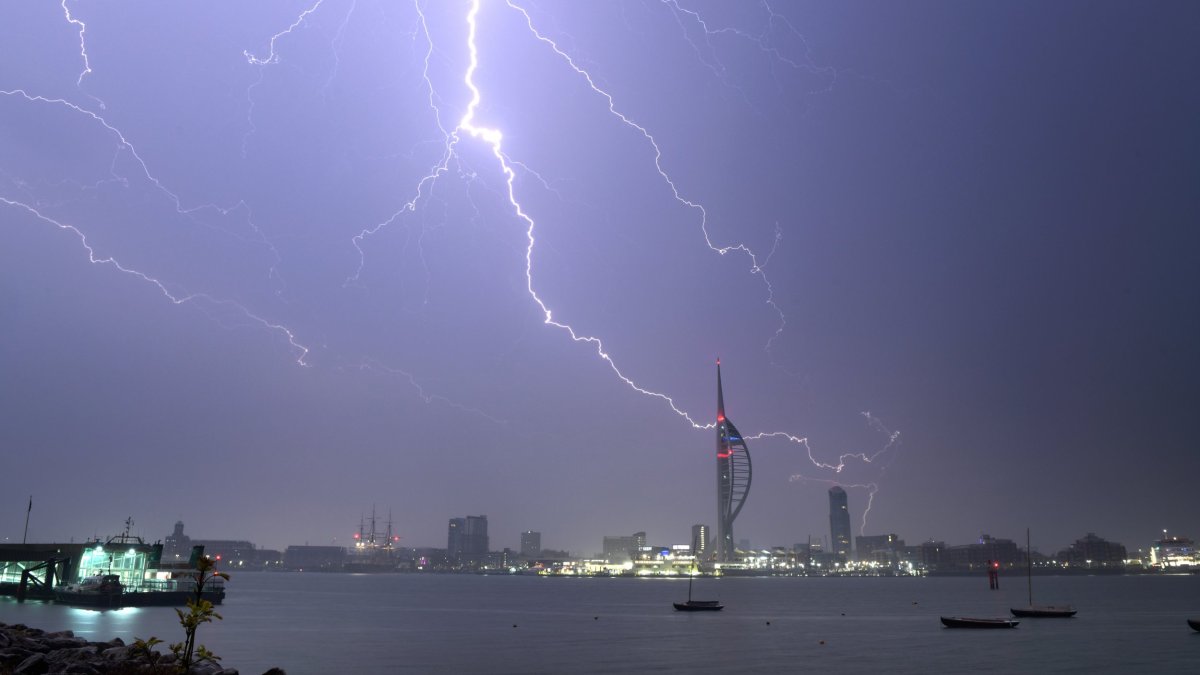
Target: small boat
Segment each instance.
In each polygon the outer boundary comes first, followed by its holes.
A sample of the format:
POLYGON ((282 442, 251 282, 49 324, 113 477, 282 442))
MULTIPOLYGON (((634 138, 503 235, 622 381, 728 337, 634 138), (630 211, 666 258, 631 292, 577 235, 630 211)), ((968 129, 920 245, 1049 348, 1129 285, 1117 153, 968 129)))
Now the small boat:
POLYGON ((1187 622, 1190 627, 1196 631, 1200 631, 1200 619, 1188 619, 1187 622))
POLYGON ((84 578, 79 583, 62 585, 55 588, 55 599, 59 602, 78 605, 110 608, 123 606, 122 603, 124 587, 118 575, 112 574, 103 574, 84 578))
POLYGON ((690 599, 683 603, 673 603, 674 608, 678 611, 718 611, 723 609, 723 605, 718 601, 714 600, 692 600, 690 599))
POLYGON ((1011 608, 1010 610, 1013 615, 1017 617, 1036 618, 1067 618, 1072 617, 1078 612, 1073 607, 1067 606, 1032 606, 1021 608, 1011 608))
POLYGON ((982 618, 960 617, 946 617, 944 616, 939 618, 946 628, 1015 628, 1020 622, 1016 620, 1004 618, 982 618))
MULTIPOLYGON (((682 603, 673 603, 675 610, 691 612, 700 611, 718 611, 723 609, 723 605, 717 600, 692 600, 692 593, 693 582, 696 570, 695 560, 693 558, 693 567, 689 575, 688 598, 686 602, 682 603)), ((693 540, 693 551, 696 551, 696 542, 693 540)))
POLYGON ((1027 577, 1029 606, 1021 608, 1010 608, 1011 613, 1016 617, 1035 618, 1071 618, 1078 612, 1072 606, 1034 605, 1032 597, 1032 560, 1029 529, 1027 527, 1027 577))

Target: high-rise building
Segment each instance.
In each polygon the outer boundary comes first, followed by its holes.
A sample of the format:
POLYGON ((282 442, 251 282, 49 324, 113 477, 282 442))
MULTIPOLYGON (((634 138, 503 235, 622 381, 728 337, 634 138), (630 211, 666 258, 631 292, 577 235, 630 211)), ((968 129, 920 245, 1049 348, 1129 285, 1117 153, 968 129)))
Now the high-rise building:
POLYGON ((691 548, 693 555, 703 559, 707 558, 710 551, 710 541, 709 526, 702 524, 697 524, 692 526, 691 548))
POLYGON ((541 532, 526 531, 521 533, 520 544, 520 548, 521 556, 527 558, 534 558, 539 556, 542 550, 541 541, 541 532))
POLYGON ((468 516, 464 518, 453 518, 449 520, 448 532, 447 557, 452 561, 456 561, 465 556, 474 557, 488 553, 489 547, 486 516, 468 516))
POLYGON ((719 358, 717 364, 718 388, 717 399, 716 446, 717 472, 717 503, 718 511, 716 552, 718 561, 727 562, 734 560, 733 523, 743 506, 749 491, 752 476, 750 455, 746 443, 734 425, 725 416, 719 358))
POLYGON ((831 552, 843 562, 848 561, 852 554, 850 518, 848 510, 848 499, 845 490, 839 486, 834 486, 828 490, 830 509, 831 545, 831 552))

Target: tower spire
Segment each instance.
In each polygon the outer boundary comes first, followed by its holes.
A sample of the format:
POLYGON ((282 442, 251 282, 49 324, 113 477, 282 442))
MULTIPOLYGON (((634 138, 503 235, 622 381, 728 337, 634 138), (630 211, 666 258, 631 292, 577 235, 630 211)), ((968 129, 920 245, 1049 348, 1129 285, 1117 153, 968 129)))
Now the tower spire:
POLYGON ((717 362, 717 377, 718 381, 717 402, 717 421, 721 422, 725 420, 725 414, 723 400, 723 394, 720 367, 720 360, 718 357, 717 362))

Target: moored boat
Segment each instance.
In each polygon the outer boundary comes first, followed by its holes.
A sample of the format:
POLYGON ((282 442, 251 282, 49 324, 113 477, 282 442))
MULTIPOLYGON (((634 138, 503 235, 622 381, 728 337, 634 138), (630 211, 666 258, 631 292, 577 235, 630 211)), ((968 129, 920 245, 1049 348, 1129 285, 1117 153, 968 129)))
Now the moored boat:
POLYGON ((1030 606, 1022 608, 1011 608, 1010 610, 1013 615, 1017 617, 1034 618, 1069 618, 1074 616, 1078 612, 1073 607, 1067 606, 1030 606))
POLYGON ((962 617, 947 617, 943 616, 939 618, 946 628, 1015 628, 1020 622, 1016 620, 1004 618, 984 618, 962 617))
POLYGON ((1032 553, 1030 541, 1030 532, 1027 527, 1027 578, 1029 606, 1021 608, 1010 608, 1011 613, 1016 617, 1033 618, 1069 618, 1074 616, 1078 611, 1068 605, 1061 606, 1051 605, 1034 605, 1032 595, 1032 553))
POLYGON ((54 596, 56 601, 68 604, 93 607, 104 607, 108 608, 124 606, 123 601, 124 587, 118 574, 100 574, 89 577, 85 577, 76 583, 60 585, 54 589, 54 596))
POLYGON ((692 600, 690 599, 683 603, 673 603, 674 607, 677 611, 718 611, 723 609, 723 605, 718 600, 692 600))

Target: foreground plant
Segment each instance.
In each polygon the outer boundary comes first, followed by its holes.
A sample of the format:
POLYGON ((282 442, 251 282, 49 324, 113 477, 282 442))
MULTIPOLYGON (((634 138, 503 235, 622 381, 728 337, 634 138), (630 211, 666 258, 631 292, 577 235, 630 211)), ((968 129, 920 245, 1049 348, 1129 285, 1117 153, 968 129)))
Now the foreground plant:
POLYGON ((203 597, 204 586, 215 578, 229 579, 229 574, 214 570, 214 563, 210 558, 202 557, 197 562, 194 597, 187 602, 187 612, 176 608, 180 623, 185 631, 185 641, 171 644, 170 648, 177 658, 179 667, 182 673, 187 673, 192 665, 208 661, 215 662, 221 659, 203 645, 196 645, 196 634, 198 627, 203 624, 224 618, 215 611, 213 603, 203 597))

